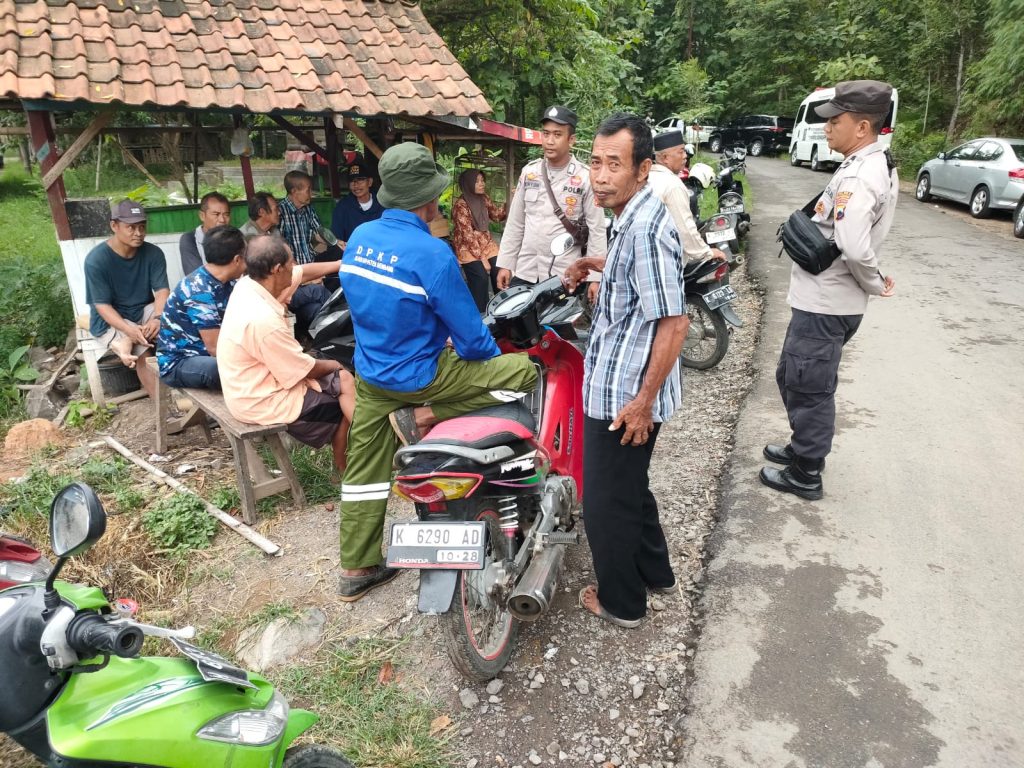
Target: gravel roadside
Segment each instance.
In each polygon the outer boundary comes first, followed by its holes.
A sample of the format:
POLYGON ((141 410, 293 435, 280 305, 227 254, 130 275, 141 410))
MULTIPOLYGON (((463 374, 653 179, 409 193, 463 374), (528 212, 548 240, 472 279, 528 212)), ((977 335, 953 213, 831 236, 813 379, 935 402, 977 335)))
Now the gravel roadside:
POLYGON ((685 371, 685 407, 662 429, 650 471, 680 588, 678 594, 651 598, 647 620, 636 630, 619 629, 592 617, 576 605, 577 592, 592 579, 590 553, 585 543, 570 549, 553 609, 535 624, 523 626, 513 659, 500 678, 484 685, 467 686, 451 679, 450 709, 463 711, 453 744, 466 768, 544 765, 673 768, 680 752, 694 644, 694 611, 703 576, 704 543, 715 523, 719 481, 733 444, 732 429, 751 381, 751 356, 758 337, 763 297, 742 266, 731 278, 741 298, 733 305, 746 325, 734 330, 726 359, 712 371, 685 371))

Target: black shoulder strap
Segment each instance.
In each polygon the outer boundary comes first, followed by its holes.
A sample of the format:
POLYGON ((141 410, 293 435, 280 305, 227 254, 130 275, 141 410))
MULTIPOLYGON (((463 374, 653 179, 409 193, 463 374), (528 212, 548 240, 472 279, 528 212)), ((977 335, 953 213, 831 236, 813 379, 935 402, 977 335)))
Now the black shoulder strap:
POLYGON ((568 233, 578 242, 581 238, 581 230, 579 226, 568 219, 558 203, 554 194, 548 175, 547 170, 546 161, 542 160, 541 165, 541 175, 556 217, 558 218, 568 233))
POLYGON ((803 207, 801 210, 809 217, 813 216, 815 206, 824 193, 825 190, 822 190, 803 207))

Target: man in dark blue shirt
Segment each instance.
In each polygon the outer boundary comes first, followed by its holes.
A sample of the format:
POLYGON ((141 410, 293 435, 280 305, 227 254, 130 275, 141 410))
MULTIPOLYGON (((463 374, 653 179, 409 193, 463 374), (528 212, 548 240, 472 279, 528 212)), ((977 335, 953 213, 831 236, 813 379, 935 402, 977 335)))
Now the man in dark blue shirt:
POLYGON ((245 238, 239 230, 230 226, 217 226, 205 234, 204 245, 206 263, 184 277, 175 288, 165 306, 162 324, 157 340, 157 355, 160 377, 167 384, 174 387, 221 389, 216 357, 217 341, 227 303, 236 280, 245 273, 245 238))
POLYGON ((126 367, 136 368, 141 385, 152 398, 155 394, 156 376, 146 365, 144 359, 152 354, 153 343, 160 327, 160 316, 169 293, 165 256, 159 247, 145 241, 148 217, 141 205, 125 198, 113 208, 110 222, 112 237, 92 249, 86 257, 84 268, 87 303, 91 305, 90 332, 102 344, 117 354, 126 367))
POLYGON ((432 423, 513 399, 533 389, 537 374, 526 354, 501 354, 479 314, 449 245, 430 235, 429 222, 439 215, 438 199, 450 179, 424 146, 404 142, 385 151, 378 166, 382 182, 380 201, 387 209, 379 220, 360 225, 350 237, 339 275, 350 302, 356 338, 356 404, 348 450, 348 463, 342 487, 340 597, 346 601, 357 600, 369 590, 392 579, 397 572, 382 566, 381 544, 393 455, 400 442, 391 425, 401 430, 402 442, 419 440, 421 431, 432 423), (396 411, 405 418, 392 420, 396 411))
POLYGON ((358 154, 347 167, 348 183, 350 194, 344 197, 336 204, 332 216, 331 228, 339 241, 339 245, 343 250, 354 229, 361 224, 379 219, 385 210, 372 192, 373 180, 370 170, 358 154))

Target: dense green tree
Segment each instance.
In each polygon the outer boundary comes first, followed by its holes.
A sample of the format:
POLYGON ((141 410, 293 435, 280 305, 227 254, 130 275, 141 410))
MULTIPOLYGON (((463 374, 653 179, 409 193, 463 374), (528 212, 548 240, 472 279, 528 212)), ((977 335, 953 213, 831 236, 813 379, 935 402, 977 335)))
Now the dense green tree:
POLYGON ((987 132, 993 128, 1018 136, 1024 134, 1024 0, 992 0, 986 28, 990 42, 986 52, 970 69, 971 79, 968 107, 974 110, 971 122, 977 132, 987 132))

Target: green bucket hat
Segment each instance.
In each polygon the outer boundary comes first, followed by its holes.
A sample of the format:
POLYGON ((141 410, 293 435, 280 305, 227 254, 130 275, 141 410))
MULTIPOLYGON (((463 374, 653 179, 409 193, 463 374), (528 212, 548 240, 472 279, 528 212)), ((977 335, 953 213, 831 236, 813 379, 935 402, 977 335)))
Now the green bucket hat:
POLYGON ((377 197, 383 207, 405 210, 413 210, 437 198, 448 185, 451 178, 440 165, 436 164, 430 151, 421 144, 406 142, 391 147, 379 158, 378 171, 382 183, 377 197))

